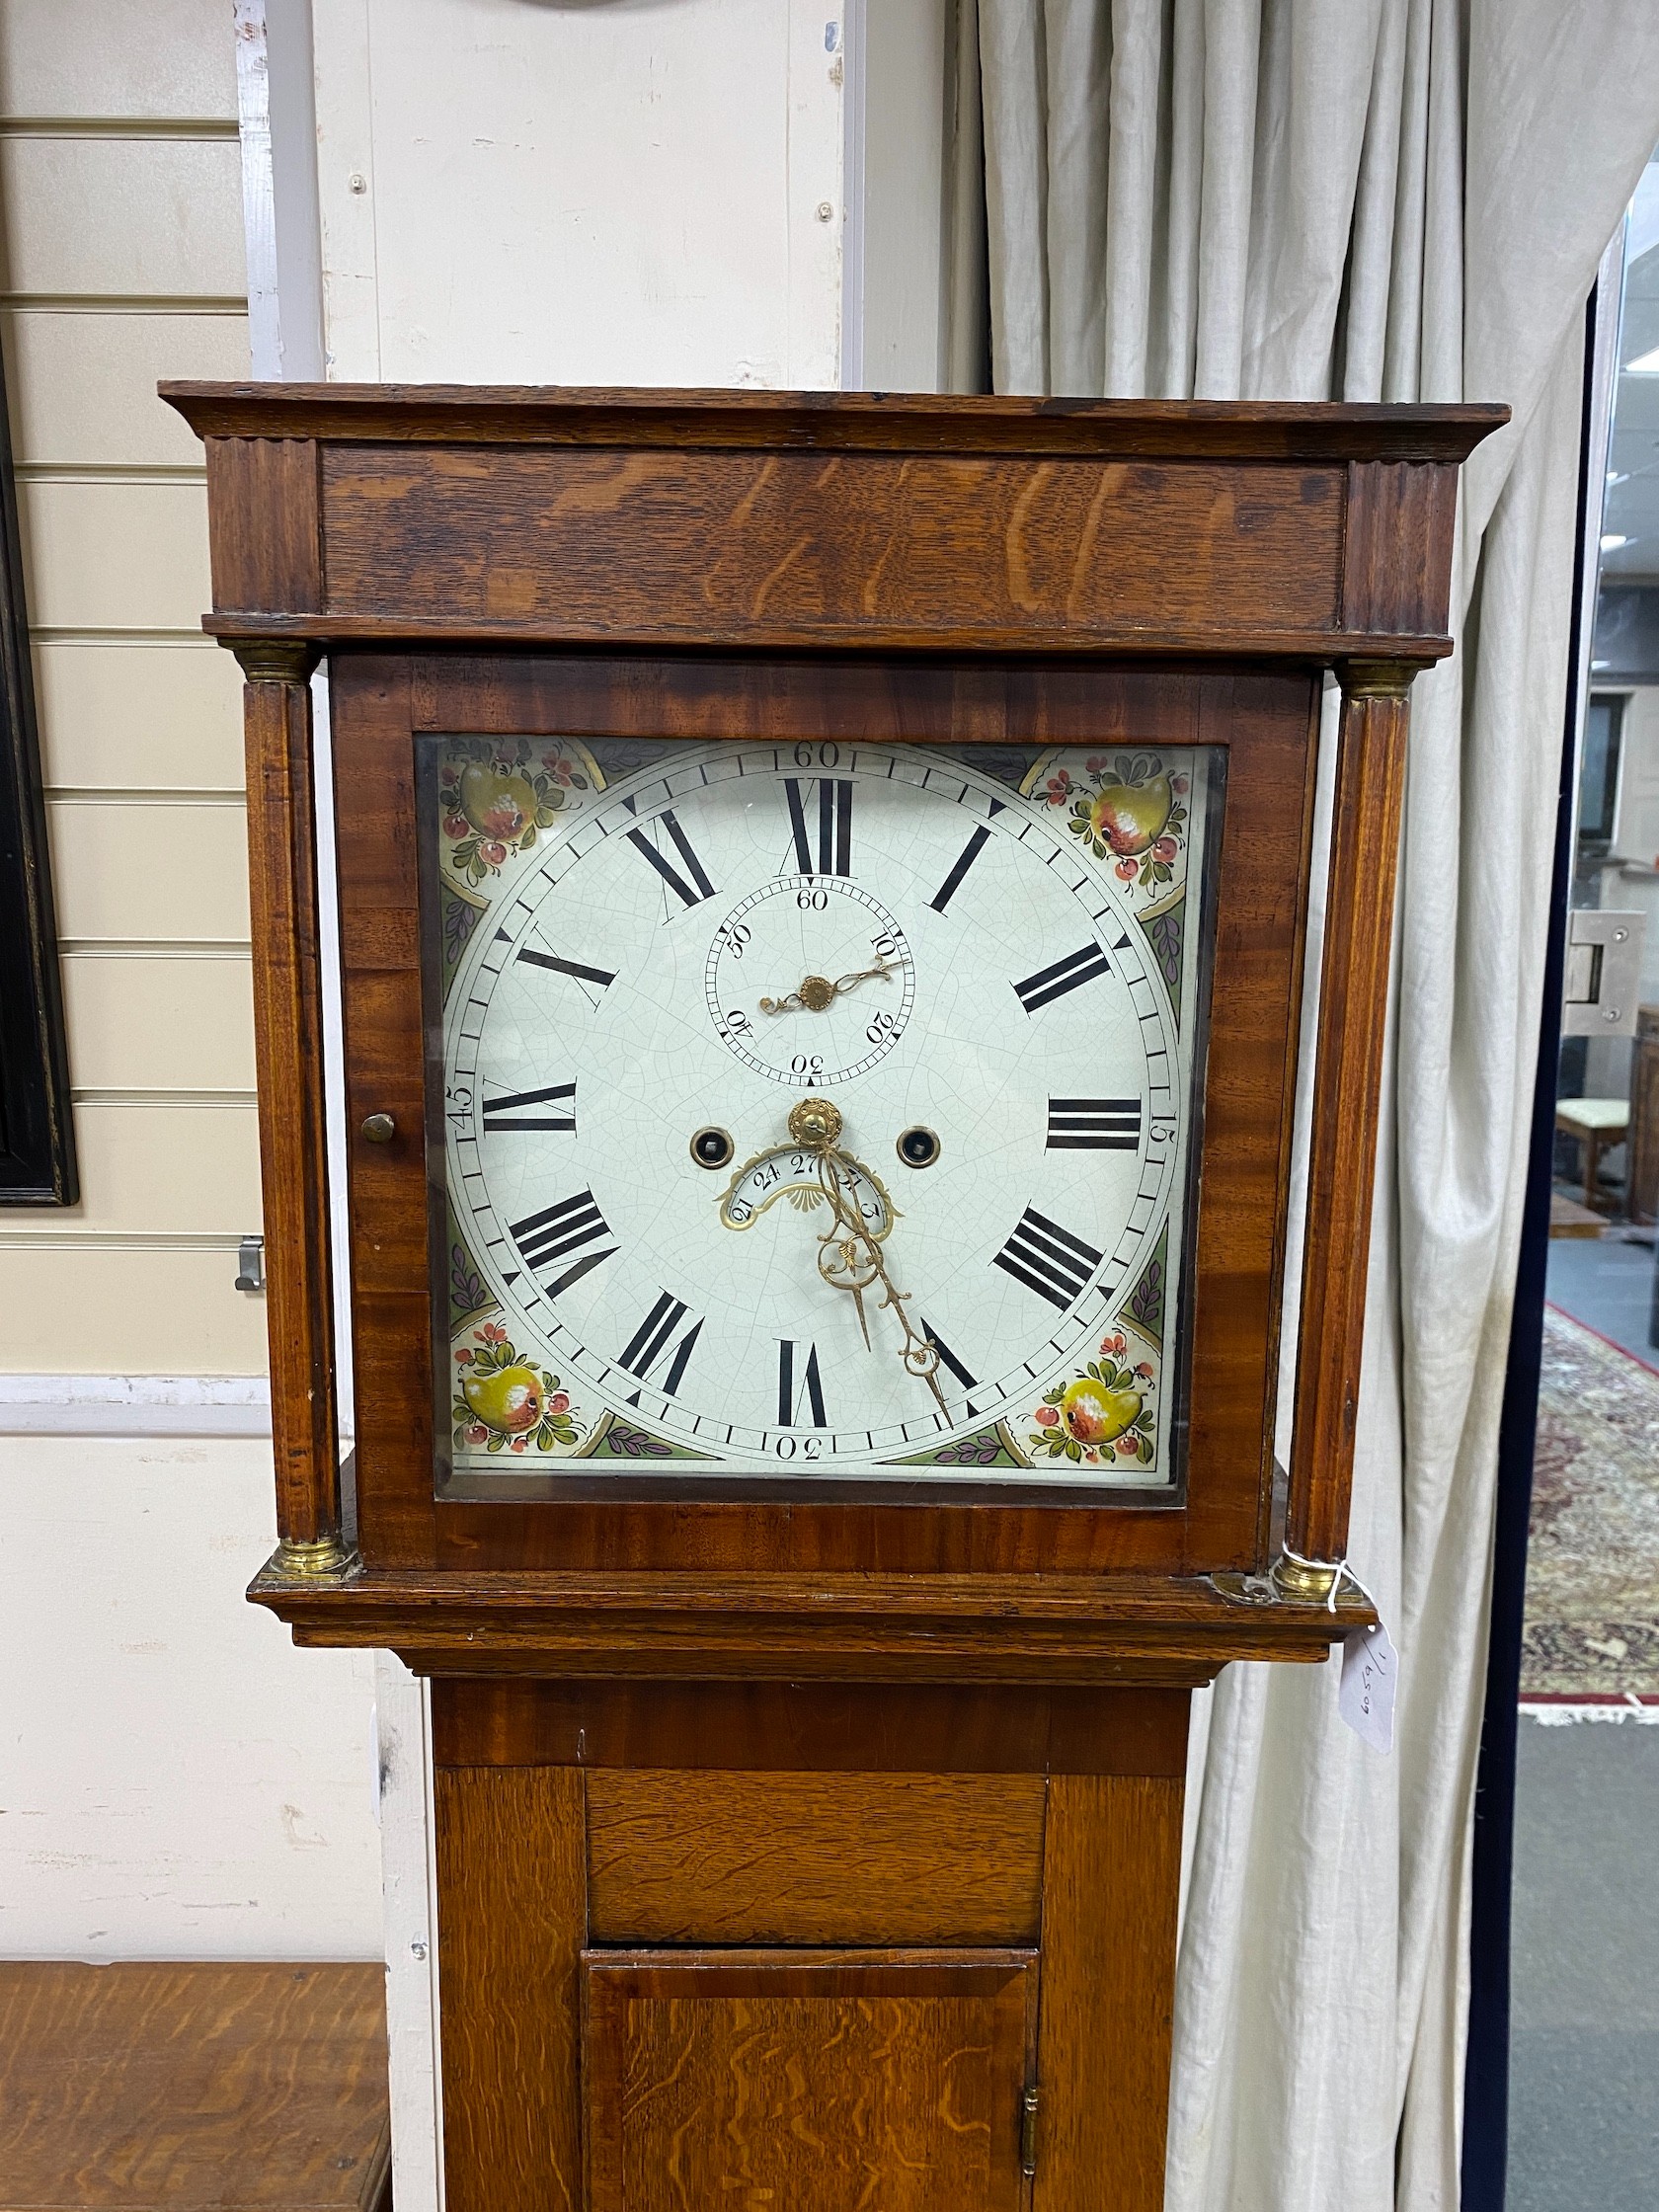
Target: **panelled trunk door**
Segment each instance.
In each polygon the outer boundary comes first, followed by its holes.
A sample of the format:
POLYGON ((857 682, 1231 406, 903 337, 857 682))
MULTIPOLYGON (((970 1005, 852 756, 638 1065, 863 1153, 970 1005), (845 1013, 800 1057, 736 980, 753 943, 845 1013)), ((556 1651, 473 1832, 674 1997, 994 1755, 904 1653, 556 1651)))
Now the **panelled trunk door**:
POLYGON ((589 1950, 583 1953, 583 2076, 588 2198, 591 2212, 1018 2212, 1030 2197, 1022 2161, 1023 2100, 1035 2064, 1038 1959, 1034 1950, 589 1950))

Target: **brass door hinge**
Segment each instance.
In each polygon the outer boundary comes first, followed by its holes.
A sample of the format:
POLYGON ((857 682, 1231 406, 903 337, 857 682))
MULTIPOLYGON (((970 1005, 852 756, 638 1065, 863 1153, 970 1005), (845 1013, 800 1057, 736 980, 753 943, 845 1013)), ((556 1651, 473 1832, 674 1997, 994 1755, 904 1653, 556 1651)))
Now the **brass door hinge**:
POLYGON ((1037 2127, 1039 2104, 1039 2089, 1033 2084, 1023 2094, 1021 2106, 1020 2159, 1022 2174, 1029 2179, 1035 2175, 1037 2165, 1037 2127))

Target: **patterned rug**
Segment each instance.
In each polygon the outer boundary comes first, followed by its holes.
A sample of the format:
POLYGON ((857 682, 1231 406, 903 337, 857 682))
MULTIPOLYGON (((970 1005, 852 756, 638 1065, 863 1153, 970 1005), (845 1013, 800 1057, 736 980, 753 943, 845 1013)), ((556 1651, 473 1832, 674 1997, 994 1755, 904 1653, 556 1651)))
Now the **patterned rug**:
POLYGON ((1545 1312, 1541 1385, 1535 1462, 1522 1677, 1522 1698, 1659 1698, 1659 1376, 1552 1305, 1545 1312))

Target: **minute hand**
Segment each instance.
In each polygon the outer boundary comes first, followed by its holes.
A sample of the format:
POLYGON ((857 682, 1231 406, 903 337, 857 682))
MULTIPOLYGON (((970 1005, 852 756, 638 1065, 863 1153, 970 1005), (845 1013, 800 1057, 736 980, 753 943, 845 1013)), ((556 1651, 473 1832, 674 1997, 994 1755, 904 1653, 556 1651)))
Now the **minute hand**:
POLYGON ((894 1312, 905 1338, 901 1356, 908 1373, 925 1382, 942 1414, 950 1416, 936 1378, 939 1356, 935 1347, 915 1330, 906 1309, 909 1296, 897 1291, 879 1242, 869 1231, 850 1193, 855 1189, 856 1161, 837 1144, 841 1129, 840 1113, 829 1100, 803 1100, 789 1115, 790 1137, 816 1155, 820 1185, 831 1208, 831 1224, 820 1238, 819 1271, 826 1282, 852 1295, 868 1346, 862 1292, 878 1281, 885 1293, 880 1305, 894 1312))

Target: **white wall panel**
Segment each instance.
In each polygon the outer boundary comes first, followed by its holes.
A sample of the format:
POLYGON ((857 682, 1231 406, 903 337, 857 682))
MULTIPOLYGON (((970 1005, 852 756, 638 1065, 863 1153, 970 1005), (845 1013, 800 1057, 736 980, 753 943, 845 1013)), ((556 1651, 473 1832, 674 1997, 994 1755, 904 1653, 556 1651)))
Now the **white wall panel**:
MULTIPOLYGON (((165 1248, 139 1238, 119 1246, 75 1241, 78 1231, 61 1223, 51 1241, 20 1239, 16 1227, 0 1220, 0 1310, 6 1317, 0 1340, 0 1370, 15 1375, 250 1376, 268 1372, 265 1298, 235 1291, 236 1252, 228 1241, 214 1248, 165 1248)), ((118 1495, 111 1501, 112 1513, 122 1510, 118 1495)))
POLYGON ((5 242, 5 288, 15 293, 226 297, 240 293, 245 283, 238 145, 226 139, 13 137, 0 139, 0 210, 5 242))
POLYGON ((255 1086, 251 967, 249 959, 171 957, 107 957, 71 953, 62 960, 71 1081, 75 1089, 161 1090, 249 1090, 255 1086))
POLYGON ((948 39, 954 36, 955 6, 948 0, 871 0, 865 13, 865 170, 863 182, 863 383, 871 389, 931 392, 940 388, 943 307, 944 132, 948 39))
POLYGON ((43 771, 48 786, 159 787, 238 790, 244 781, 240 672, 231 654, 205 640, 183 639, 177 644, 40 641, 34 651, 43 771))
POLYGON ((248 942, 249 930, 245 818, 241 805, 130 805, 118 800, 90 802, 47 802, 59 934, 68 940, 248 942))
POLYGON ((339 0, 314 16, 328 335, 335 375, 497 381, 830 386, 836 381, 839 302, 841 63, 834 8, 792 0, 683 0, 675 6, 542 7, 512 0, 339 0))
POLYGON ((20 485, 20 507, 31 620, 39 628, 118 628, 198 630, 210 601, 205 482, 161 480, 122 482, 44 479, 20 485))
POLYGON ((6 0, 0 11, 0 115, 37 117, 236 118, 235 62, 229 0, 6 0))
POLYGON ((0 1675, 11 1687, 0 1756, 0 1955, 92 1958, 371 1958, 381 1955, 380 1876, 369 1729, 371 1655, 293 1650, 285 1629, 241 1595, 275 1541, 269 1442, 0 1438, 0 1675))
POLYGON ((241 379, 250 372, 246 317, 236 315, 59 312, 24 309, 5 313, 3 335, 15 457, 20 464, 201 467, 204 450, 182 417, 157 397, 155 386, 163 378, 241 379))
POLYGON ((130 1103, 77 1101, 74 1112, 82 1196, 75 1209, 17 1209, 0 1220, 0 1233, 11 1243, 61 1237, 69 1227, 97 1237, 217 1233, 229 1237, 261 1228, 256 1111, 253 1103, 130 1103))

